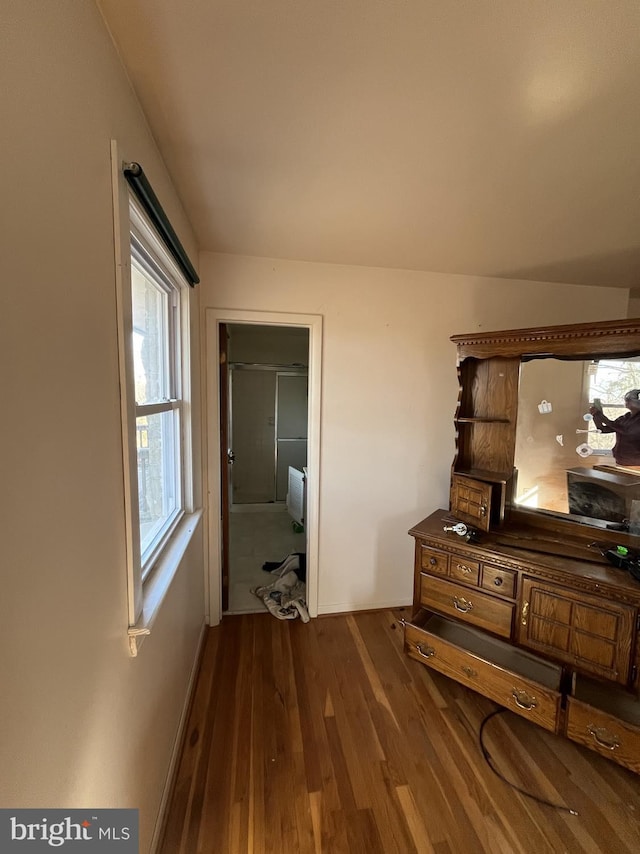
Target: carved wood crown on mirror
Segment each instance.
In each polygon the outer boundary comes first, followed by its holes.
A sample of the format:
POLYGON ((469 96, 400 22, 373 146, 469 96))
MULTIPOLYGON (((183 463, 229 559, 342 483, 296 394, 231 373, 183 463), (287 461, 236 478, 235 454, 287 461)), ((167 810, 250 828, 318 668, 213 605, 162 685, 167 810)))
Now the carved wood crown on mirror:
MULTIPOLYGON (((456 454, 452 465, 451 512, 458 518, 482 530, 523 525, 553 537, 578 539, 577 548, 584 548, 584 541, 609 537, 614 529, 616 543, 640 547, 640 541, 628 519, 633 500, 640 500, 640 469, 636 472, 617 466, 606 446, 593 452, 588 421, 584 420, 590 406, 588 376, 592 366, 604 361, 627 360, 640 357, 640 319, 519 329, 451 336, 457 348, 457 366, 460 388, 455 416, 456 434, 456 454), (595 510, 596 501, 584 502, 595 492, 601 493, 615 510, 595 510), (545 382, 524 383, 525 378, 534 374, 532 362, 545 382), (554 414, 540 415, 546 405, 551 412, 551 400, 557 403, 554 414), (535 401, 533 388, 541 388, 540 399, 535 401)), ((622 392, 613 416, 625 413, 622 392)), ((558 545, 558 554, 568 553, 558 545)))
POLYGON ((572 356, 580 358, 605 354, 627 355, 640 352, 640 318, 587 323, 506 330, 482 333, 478 332, 451 336, 451 340, 457 345, 459 359, 471 356, 478 358, 489 358, 493 356, 572 356))

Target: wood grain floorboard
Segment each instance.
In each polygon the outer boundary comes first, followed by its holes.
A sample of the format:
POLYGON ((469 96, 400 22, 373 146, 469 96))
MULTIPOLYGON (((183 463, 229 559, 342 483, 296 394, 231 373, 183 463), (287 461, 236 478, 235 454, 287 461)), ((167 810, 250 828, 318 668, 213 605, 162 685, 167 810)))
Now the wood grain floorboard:
POLYGON ((320 618, 307 623, 277 621, 268 613, 227 617, 219 627, 209 629, 159 854, 473 854, 638 854, 640 850, 640 776, 506 711, 486 725, 483 739, 495 767, 516 786, 558 805, 578 810, 578 817, 525 796, 497 776, 483 757, 479 743, 479 726, 496 705, 404 655, 400 611, 385 611, 320 618))

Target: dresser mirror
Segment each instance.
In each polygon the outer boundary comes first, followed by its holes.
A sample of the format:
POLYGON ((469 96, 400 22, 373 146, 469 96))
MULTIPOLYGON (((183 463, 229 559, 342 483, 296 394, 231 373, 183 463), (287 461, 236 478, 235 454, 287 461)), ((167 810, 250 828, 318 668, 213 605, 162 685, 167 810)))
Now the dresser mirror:
POLYGON ((599 431, 588 410, 594 401, 601 403, 604 414, 613 420, 626 413, 623 397, 628 390, 640 388, 640 356, 618 358, 560 359, 551 357, 522 360, 520 368, 514 465, 517 475, 514 485, 513 504, 518 507, 563 516, 606 529, 631 529, 631 533, 640 533, 640 469, 618 466, 612 454, 616 435, 599 431))
POLYGON ((453 463, 450 510, 457 519, 485 531, 495 527, 526 526, 586 540, 605 540, 603 536, 594 536, 594 529, 615 533, 616 541, 640 546, 640 467, 618 466, 612 453, 616 435, 598 432, 589 408, 597 400, 612 421, 627 412, 624 397, 630 389, 640 389, 640 319, 625 320, 533 328, 451 336, 457 348, 457 365, 460 391, 456 413, 456 455, 453 463))

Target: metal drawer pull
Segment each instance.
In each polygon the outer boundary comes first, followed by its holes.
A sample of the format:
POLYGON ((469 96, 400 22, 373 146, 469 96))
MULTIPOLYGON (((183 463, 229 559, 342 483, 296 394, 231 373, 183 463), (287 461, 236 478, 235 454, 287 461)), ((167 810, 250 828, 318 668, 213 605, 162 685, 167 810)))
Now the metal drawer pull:
POLYGON ((461 612, 465 613, 471 611, 473 608, 473 603, 461 597, 453 596, 453 602, 455 609, 461 612))
POLYGON ((476 671, 471 667, 467 665, 463 666, 462 665, 462 670, 467 676, 471 678, 475 678, 477 675, 477 671, 476 671))
POLYGON ((416 644, 416 648, 419 654, 425 658, 429 658, 435 656, 436 652, 434 648, 428 646, 424 648, 421 643, 416 644))
POLYGON ((517 706, 522 709, 529 711, 537 707, 538 704, 536 698, 529 695, 525 691, 514 687, 512 690, 512 695, 517 706))
POLYGON ((471 567, 458 563, 457 565, 457 569, 464 573, 471 573, 474 571, 471 567))
POLYGON ((589 733, 600 746, 612 751, 621 746, 617 736, 613 733, 605 728, 601 727, 596 727, 591 723, 587 728, 589 733))
POLYGON ((500 586, 504 583, 502 578, 498 577, 496 579, 495 577, 494 584, 496 586, 500 586))
POLYGON ((482 517, 486 516, 487 510, 487 506, 485 505, 481 505, 479 509, 480 515, 482 517))
POLYGON ((434 566, 437 565, 438 562, 436 558, 432 556, 429 560, 430 565, 434 566))
POLYGON ((529 607, 529 602, 525 601, 522 607, 521 620, 521 626, 527 626, 527 622, 529 607))

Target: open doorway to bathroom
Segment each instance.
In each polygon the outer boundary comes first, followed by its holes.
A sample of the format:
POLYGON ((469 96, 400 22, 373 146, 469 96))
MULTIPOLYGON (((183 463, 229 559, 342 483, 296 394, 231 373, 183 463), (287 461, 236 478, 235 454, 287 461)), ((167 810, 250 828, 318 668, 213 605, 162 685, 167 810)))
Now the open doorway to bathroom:
POLYGON ((208 622, 215 626, 224 615, 264 610, 264 603, 250 592, 252 587, 265 586, 272 579, 263 569, 265 563, 275 564, 291 554, 306 554, 306 602, 310 617, 318 615, 318 521, 320 442, 320 399, 322 352, 322 316, 209 308, 206 313, 207 416, 208 430, 207 472, 209 503, 208 544, 208 622))
POLYGON ((221 408, 221 435, 225 437, 227 474, 225 504, 228 509, 227 560, 223 570, 223 613, 237 614, 266 610, 263 602, 252 591, 276 580, 264 567, 274 568, 290 554, 299 554, 298 564, 305 570, 307 546, 305 527, 304 486, 307 474, 309 330, 303 327, 229 323, 221 326, 221 364, 225 365, 226 378, 222 378, 221 387, 227 389, 227 404, 221 408))

